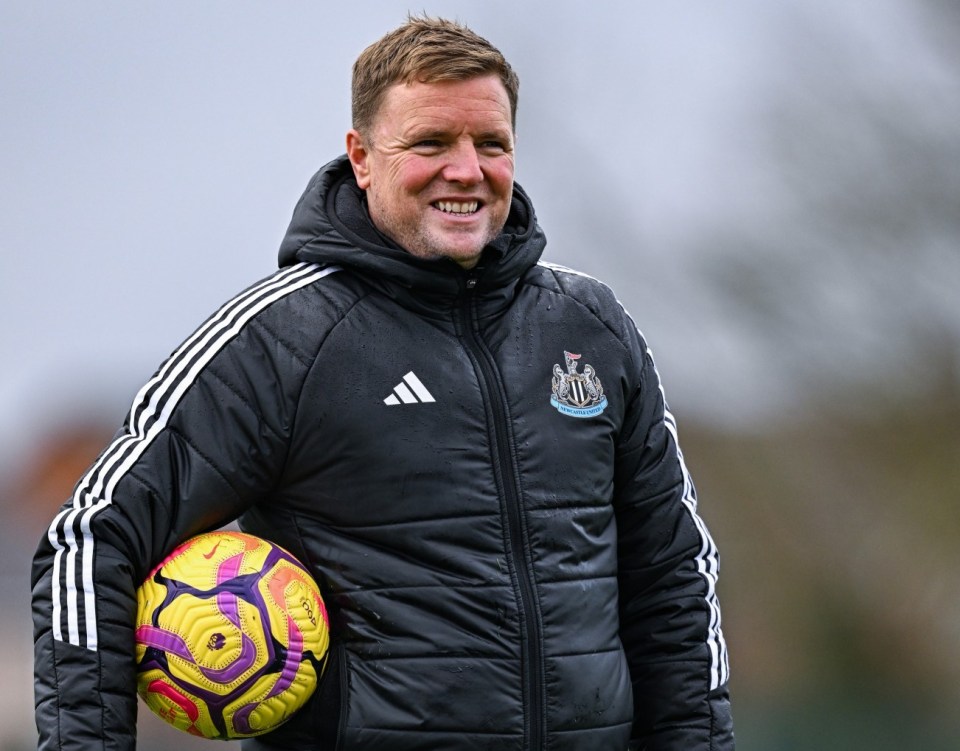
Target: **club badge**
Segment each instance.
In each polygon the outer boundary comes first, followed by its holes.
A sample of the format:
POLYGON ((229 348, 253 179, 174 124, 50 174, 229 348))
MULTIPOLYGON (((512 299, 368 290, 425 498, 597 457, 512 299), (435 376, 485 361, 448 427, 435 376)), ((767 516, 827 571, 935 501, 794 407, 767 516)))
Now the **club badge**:
POLYGON ((582 374, 576 371, 582 355, 565 352, 566 373, 558 363, 553 366, 551 405, 564 415, 582 418, 593 417, 602 413, 608 404, 600 381, 591 365, 585 363, 582 374))

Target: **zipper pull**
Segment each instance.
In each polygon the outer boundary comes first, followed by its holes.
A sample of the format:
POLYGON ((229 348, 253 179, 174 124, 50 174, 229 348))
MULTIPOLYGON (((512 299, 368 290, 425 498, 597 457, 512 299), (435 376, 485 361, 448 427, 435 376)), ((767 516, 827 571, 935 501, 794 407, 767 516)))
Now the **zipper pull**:
POLYGON ((468 271, 466 275, 465 284, 465 288, 469 290, 475 289, 481 276, 482 276, 484 270, 483 266, 478 265, 468 271))

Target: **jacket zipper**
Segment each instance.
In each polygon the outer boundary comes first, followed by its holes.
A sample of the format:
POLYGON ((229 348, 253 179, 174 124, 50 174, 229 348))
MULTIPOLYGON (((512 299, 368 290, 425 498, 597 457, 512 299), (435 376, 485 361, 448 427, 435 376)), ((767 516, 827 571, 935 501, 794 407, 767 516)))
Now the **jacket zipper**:
POLYGON ((494 427, 494 475, 502 495, 507 513, 508 536, 518 584, 519 600, 519 613, 524 641, 522 648, 524 692, 530 701, 526 724, 527 743, 523 746, 532 751, 539 751, 542 746, 544 730, 544 684, 541 628, 538 601, 535 594, 531 562, 528 558, 524 537, 524 523, 520 492, 505 406, 506 398, 500 383, 492 356, 479 335, 473 290, 476 284, 476 277, 469 277, 466 281, 467 292, 462 296, 461 315, 464 336, 468 353, 475 364, 484 401, 489 407, 494 427))

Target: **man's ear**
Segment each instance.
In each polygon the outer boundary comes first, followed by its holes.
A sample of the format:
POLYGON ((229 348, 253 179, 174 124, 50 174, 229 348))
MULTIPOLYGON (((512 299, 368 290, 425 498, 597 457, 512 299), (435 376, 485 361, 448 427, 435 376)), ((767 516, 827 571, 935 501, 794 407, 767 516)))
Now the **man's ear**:
POLYGON ((355 129, 350 129, 346 135, 346 149, 358 186, 365 191, 370 186, 369 150, 364 137, 355 129))

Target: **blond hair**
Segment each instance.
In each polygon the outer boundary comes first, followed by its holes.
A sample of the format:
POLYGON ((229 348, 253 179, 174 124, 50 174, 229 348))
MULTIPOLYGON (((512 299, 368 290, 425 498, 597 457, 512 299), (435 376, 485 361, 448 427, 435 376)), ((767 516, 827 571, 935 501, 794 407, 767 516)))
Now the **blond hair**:
POLYGON ((440 18, 410 16, 405 24, 390 32, 364 50, 354 63, 352 82, 352 126, 361 133, 368 133, 388 88, 397 83, 450 81, 463 80, 490 74, 497 75, 505 87, 510 103, 512 124, 515 128, 519 83, 516 74, 501 53, 485 39, 460 23, 440 18))

